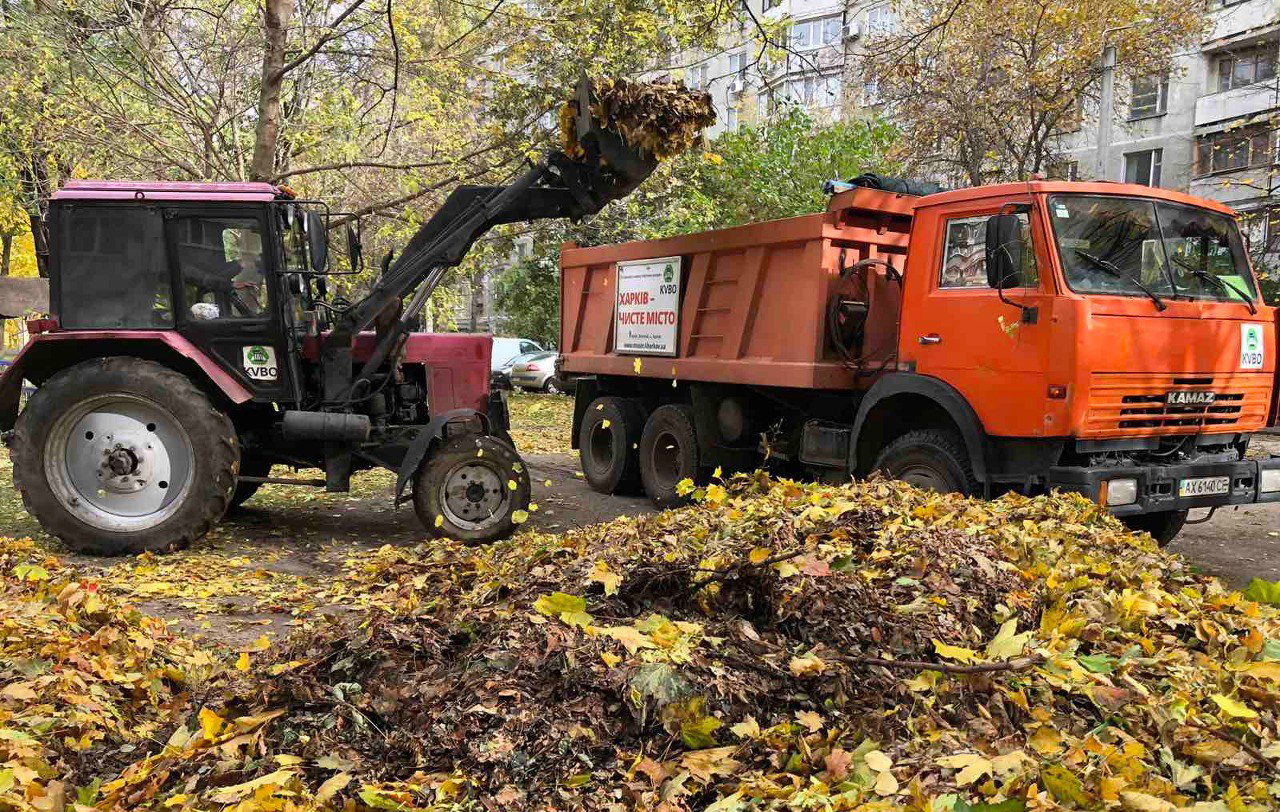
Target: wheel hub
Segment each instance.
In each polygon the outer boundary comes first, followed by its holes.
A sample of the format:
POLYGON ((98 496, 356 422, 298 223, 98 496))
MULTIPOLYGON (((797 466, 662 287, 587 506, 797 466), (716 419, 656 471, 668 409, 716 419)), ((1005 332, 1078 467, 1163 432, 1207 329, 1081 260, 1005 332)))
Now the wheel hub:
POLYGON ((166 519, 177 508, 189 487, 194 457, 190 440, 183 428, 168 410, 149 400, 121 392, 84 400, 59 417, 46 440, 45 462, 47 479, 56 496, 80 519, 93 526, 116 532, 144 530, 166 519))
POLYGON ((500 473, 481 459, 458 464, 446 477, 442 486, 441 503, 447 518, 456 525, 471 529, 482 527, 502 516, 508 497, 508 484, 502 480, 500 473))

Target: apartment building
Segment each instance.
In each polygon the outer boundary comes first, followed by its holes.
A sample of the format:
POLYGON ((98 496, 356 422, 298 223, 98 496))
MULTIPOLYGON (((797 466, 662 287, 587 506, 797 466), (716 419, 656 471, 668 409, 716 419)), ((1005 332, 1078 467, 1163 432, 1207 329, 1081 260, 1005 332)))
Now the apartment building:
POLYGON ((684 51, 670 55, 660 70, 682 78, 689 86, 709 91, 718 114, 717 124, 708 133, 715 136, 764 115, 781 103, 801 104, 819 119, 837 120, 857 107, 877 103, 876 87, 861 78, 856 58, 861 40, 892 25, 892 12, 889 0, 744 0, 747 11, 736 26, 722 33, 721 44, 711 51, 684 51), (762 28, 769 30, 773 48, 765 48, 762 42, 762 28), (772 27, 786 20, 784 33, 774 38, 772 27))
POLYGON ((1117 83, 1110 127, 1100 123, 1098 106, 1088 109, 1080 130, 1060 136, 1061 159, 1054 174, 1071 178, 1125 181, 1181 190, 1225 203, 1244 213, 1252 243, 1280 250, 1280 215, 1270 214, 1280 203, 1280 178, 1277 174, 1276 118, 1280 113, 1280 81, 1277 77, 1280 10, 1272 0, 1211 0, 1206 38, 1176 53, 1168 74, 1142 78, 1123 86, 1117 83))

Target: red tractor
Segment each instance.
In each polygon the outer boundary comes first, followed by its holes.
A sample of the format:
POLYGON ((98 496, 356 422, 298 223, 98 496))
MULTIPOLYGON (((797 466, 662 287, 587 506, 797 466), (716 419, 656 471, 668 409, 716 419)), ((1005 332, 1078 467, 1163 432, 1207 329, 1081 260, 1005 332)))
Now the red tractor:
MULTIPOLYGON (((294 199, 289 190, 262 183, 71 182, 52 197, 49 223, 50 318, 0 379, 0 428, 12 452, 15 484, 31 514, 72 549, 101 555, 179 548, 204 535, 228 508, 249 498, 277 464, 324 470, 324 479, 303 482, 347 492, 353 472, 382 467, 397 473, 396 504, 410 499, 429 530, 467 542, 485 543, 509 535, 529 501, 530 477, 511 441, 503 395, 489 391, 489 336, 414 334, 420 311, 448 268, 458 264, 478 237, 499 223, 589 215, 635 188, 657 163, 580 114, 574 158, 555 150, 508 186, 464 186, 454 191, 359 302, 328 295, 330 213, 322 203, 294 199), (23 379, 39 387, 18 414, 23 379)), ((361 267, 359 240, 347 227, 351 267, 361 267)), ((575 103, 584 114, 592 91, 584 81, 575 103)))

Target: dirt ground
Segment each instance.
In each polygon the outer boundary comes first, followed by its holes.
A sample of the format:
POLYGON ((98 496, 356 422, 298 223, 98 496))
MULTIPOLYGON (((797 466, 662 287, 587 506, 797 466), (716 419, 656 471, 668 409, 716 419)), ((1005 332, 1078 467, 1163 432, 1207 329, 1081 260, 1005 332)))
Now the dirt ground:
MULTIPOLYGON (((165 556, 107 559, 71 555, 64 557, 100 579, 104 589, 129 597, 145 612, 168 619, 185 633, 236 647, 265 635, 283 635, 303 615, 317 612, 341 613, 341 581, 379 548, 432 543, 410 506, 392 508, 393 477, 384 471, 358 475, 351 494, 330 494, 303 488, 269 485, 192 549, 165 556)), ((576 454, 568 453, 567 432, 555 427, 570 400, 521 402, 520 415, 538 417, 533 425, 525 426, 526 456, 532 476, 534 509, 522 532, 554 532, 654 510, 645 497, 603 496, 592 491, 581 477, 576 454)), ((1280 581, 1280 503, 1221 510, 1206 523, 1188 526, 1173 547, 1193 565, 1241 587, 1254 577, 1280 581)), ((0 535, 29 536, 60 552, 25 512, 7 480, 0 487, 0 535)), ((1258 446, 1258 453, 1280 453, 1280 438, 1271 438, 1258 446)), ((8 457, 0 459, 0 479, 9 480, 8 457)))

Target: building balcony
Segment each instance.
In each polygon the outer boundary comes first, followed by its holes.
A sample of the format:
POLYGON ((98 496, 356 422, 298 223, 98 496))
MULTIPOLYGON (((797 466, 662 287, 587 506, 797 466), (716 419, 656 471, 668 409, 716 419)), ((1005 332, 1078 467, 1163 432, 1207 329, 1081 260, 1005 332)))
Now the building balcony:
POLYGON ((1256 84, 1199 97, 1196 102, 1194 124, 1197 128, 1210 126, 1221 122, 1250 117, 1273 110, 1280 107, 1280 79, 1274 79, 1256 84))
POLYGON ((1274 3, 1270 0, 1245 0, 1212 11, 1210 15, 1211 27, 1204 41, 1207 46, 1224 40, 1230 40, 1243 34, 1276 25, 1276 11, 1274 3))

